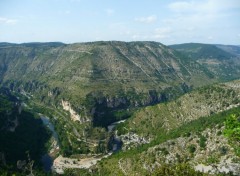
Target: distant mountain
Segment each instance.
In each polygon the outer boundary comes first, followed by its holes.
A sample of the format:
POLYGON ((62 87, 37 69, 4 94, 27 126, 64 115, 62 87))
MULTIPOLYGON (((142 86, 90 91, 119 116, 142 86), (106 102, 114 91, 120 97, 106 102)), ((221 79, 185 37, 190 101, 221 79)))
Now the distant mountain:
MULTIPOLYGON (((228 51, 230 50, 222 49, 228 46, 223 45, 219 45, 217 46, 210 44, 192 43, 185 43, 187 44, 182 44, 172 45, 168 46, 170 47, 184 53, 190 57, 197 60, 198 59, 207 59, 205 58, 211 59, 209 58, 221 60, 222 59, 224 60, 229 59, 235 56, 235 55, 230 52, 228 51), (218 47, 218 46, 222 46, 222 48, 218 47)), ((238 48, 237 45, 236 48, 238 48)))
POLYGON ((240 48, 238 46, 218 45, 205 44, 195 43, 185 43, 187 44, 170 45, 169 47, 173 48, 174 49, 195 60, 210 71, 214 75, 226 80, 230 80, 234 77, 236 78, 239 73, 240 60, 239 53, 238 55, 239 51, 240 48))
POLYGON ((237 56, 240 56, 240 46, 228 45, 216 45, 217 47, 225 51, 237 56))

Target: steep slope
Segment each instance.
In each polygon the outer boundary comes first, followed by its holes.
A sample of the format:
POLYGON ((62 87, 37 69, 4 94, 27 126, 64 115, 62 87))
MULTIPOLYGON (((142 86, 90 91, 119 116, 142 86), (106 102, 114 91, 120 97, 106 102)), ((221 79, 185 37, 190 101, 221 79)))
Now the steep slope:
POLYGON ((6 89, 0 88, 0 152, 0 173, 4 175, 25 175, 30 174, 34 169, 34 174, 37 169, 39 174, 43 172, 42 170, 41 159, 42 155, 47 151, 46 145, 50 137, 49 131, 45 128, 40 119, 35 117, 33 113, 24 109, 21 102, 6 89))
MULTIPOLYGON (((205 67, 205 65, 160 43, 154 42, 101 42, 69 44, 55 43, 36 43, 18 44, 0 43, 0 78, 1 84, 24 97, 27 104, 38 112, 48 116, 53 122, 59 135, 60 145, 64 155, 69 155, 75 153, 86 153, 99 151, 97 148, 103 139, 107 145, 108 134, 106 130, 107 125, 118 120, 129 117, 133 109, 170 100, 194 88, 228 78, 229 70, 224 69, 220 70, 215 70, 211 67, 205 67)), ((234 67, 231 72, 237 73, 239 69, 234 67)), ((228 62, 227 68, 231 67, 228 62)))
MULTIPOLYGON (((12 80, 18 80, 24 82, 34 82, 34 80, 47 85, 52 88, 58 87, 68 91, 68 95, 73 97, 77 95, 73 94, 78 91, 77 96, 85 97, 89 92, 100 91, 110 94, 115 94, 116 90, 124 90, 129 91, 137 86, 139 90, 133 90, 139 92, 146 92, 150 89, 163 89, 173 84, 176 85, 185 81, 186 82, 192 83, 191 78, 198 77, 201 71, 198 64, 178 56, 174 51, 159 43, 149 42, 135 42, 131 43, 117 42, 98 42, 92 43, 66 45, 38 44, 9 45, 1 46, 1 65, 4 71, 3 83, 12 80)), ((203 72, 200 76, 204 79, 209 80, 203 72)))
POLYGON ((240 81, 235 81, 222 84, 218 84, 200 88, 196 90, 186 94, 175 100, 167 103, 163 103, 143 108, 138 111, 130 118, 126 122, 122 124, 118 127, 119 133, 127 133, 131 132, 141 136, 145 138, 149 138, 153 139, 160 133, 166 133, 171 130, 176 128, 200 117, 209 116, 215 113, 217 113, 236 107, 240 106, 240 81))
POLYGON ((217 60, 225 59, 229 59, 234 56, 234 55, 214 45, 210 44, 191 43, 190 43, 188 43, 184 44, 170 45, 170 47, 177 50, 182 52, 186 54, 190 57, 196 59, 214 58, 219 59, 217 60))
POLYGON ((193 43, 188 43, 184 44, 172 45, 170 47, 177 50, 185 55, 194 59, 200 64, 205 67, 213 73, 213 75, 217 76, 225 80, 229 80, 238 78, 239 73, 240 63, 239 53, 240 47, 238 46, 216 45, 207 44, 193 43))
MULTIPOLYGON (((178 87, 180 91, 188 90, 190 86, 198 86, 222 79, 221 74, 226 75, 227 71, 219 72, 214 75, 207 69, 193 59, 186 57, 159 43, 151 42, 132 42, 128 43, 120 42, 96 42, 90 43, 66 45, 59 43, 32 43, 19 45, 2 43, 0 49, 0 63, 2 80, 3 84, 15 89, 21 89, 36 96, 44 102, 51 102, 58 106, 62 99, 70 101, 76 111, 80 112, 93 107, 95 103, 102 104, 107 107, 128 106, 140 106, 158 102, 163 99, 161 92, 170 88, 174 88, 178 87)), ((85 114, 90 112, 83 112, 85 114)))
MULTIPOLYGON (((223 84, 209 86, 192 92, 179 98, 175 101, 146 108, 138 112, 131 118, 117 128, 119 130, 127 128, 128 135, 125 136, 124 146, 127 138, 131 138, 133 133, 154 135, 154 139, 149 144, 141 145, 141 141, 137 141, 137 145, 129 150, 119 153, 101 161, 96 166, 91 169, 95 174, 110 175, 166 175, 174 175, 170 173, 177 175, 183 174, 194 175, 208 175, 208 173, 215 175, 240 175, 240 157, 239 153, 240 149, 239 136, 233 141, 228 137, 226 129, 230 126, 235 133, 239 134, 240 101, 239 97, 240 85, 240 80, 223 84), (145 119, 145 123, 138 123, 136 118, 139 114, 144 115, 139 119, 145 119), (186 115, 186 121, 181 120, 180 114, 186 115), (163 106, 174 107, 165 111, 163 106), (232 117, 235 117, 236 124, 232 123, 232 117), (176 107, 185 107, 180 110, 176 107), (178 102, 178 106, 172 105, 178 102), (207 173, 206 174, 197 172, 198 171, 207 173), (196 108, 195 105, 190 105, 196 103, 196 108), (126 124, 133 124, 128 126, 126 124)), ((72 173, 78 174, 78 170, 73 170, 72 173)), ((85 170, 81 170, 83 174, 89 172, 85 170)))
POLYGON ((240 46, 228 45, 216 45, 217 47, 225 51, 237 56, 240 56, 240 46))
MULTIPOLYGON (((172 131, 166 135, 159 134, 159 141, 151 144, 147 146, 141 147, 114 155, 110 158, 103 160, 96 166, 91 169, 96 172, 95 174, 99 173, 103 175, 116 175, 114 174, 123 175, 173 175, 170 173, 177 172, 179 173, 174 175, 183 175, 184 173, 190 175, 223 175, 240 175, 240 157, 236 154, 235 147, 239 147, 239 141, 232 146, 229 140, 223 135, 225 127, 224 127, 223 123, 228 116, 233 113, 239 117, 239 108, 232 110, 217 115, 213 115, 208 118, 201 118, 172 131), (185 165, 186 167, 179 170, 181 165, 185 165), (197 171, 207 173, 205 174, 196 172, 197 171), (193 168, 196 171, 192 171, 193 168)), ((78 171, 74 172, 78 174, 78 171)))

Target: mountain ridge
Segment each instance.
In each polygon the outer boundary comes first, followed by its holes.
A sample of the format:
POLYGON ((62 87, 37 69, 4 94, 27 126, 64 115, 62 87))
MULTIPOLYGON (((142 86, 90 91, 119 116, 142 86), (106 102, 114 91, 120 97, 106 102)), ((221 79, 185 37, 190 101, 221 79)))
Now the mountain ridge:
MULTIPOLYGON (((157 132, 165 134, 164 127, 170 131, 182 124, 196 120, 202 115, 208 115, 212 113, 219 112, 219 108, 227 108, 234 104, 236 92, 230 91, 213 86, 213 92, 217 91, 208 103, 214 105, 204 113, 194 116, 194 112, 188 112, 185 108, 203 110, 201 103, 194 102, 206 98, 205 94, 201 95, 194 95, 195 99, 187 96, 192 94, 185 94, 200 87, 229 80, 239 79, 240 63, 238 55, 232 55, 234 50, 221 46, 224 50, 214 45, 197 44, 198 48, 207 48, 192 51, 196 46, 188 45, 181 50, 174 49, 157 42, 136 42, 100 41, 84 43, 66 44, 56 42, 46 43, 8 44, 0 42, 0 84, 24 102, 26 111, 34 111, 38 117, 41 113, 50 120, 58 134, 60 151, 54 147, 50 149, 56 156, 60 154, 65 157, 83 155, 97 155, 106 153, 113 150, 116 131, 112 132, 107 131, 109 125, 117 121, 128 119, 125 123, 121 124, 117 128, 119 134, 125 135, 121 140, 125 143, 128 137, 124 128, 131 128, 136 131, 132 139, 145 143, 155 138, 157 132), (170 112, 162 121, 157 119, 155 114, 161 114, 162 111, 158 112, 160 108, 170 112), (223 102, 217 98, 226 96, 231 99, 223 102), (178 100, 183 100, 188 107, 174 101, 181 96, 178 100), (165 103, 171 101, 166 107, 157 103, 165 103), (175 117, 176 113, 184 114, 180 117, 175 117), (139 124, 140 128, 136 128, 134 123, 139 124), (154 132, 149 126, 154 125, 154 132), (140 132, 144 130, 144 136, 140 132)), ((127 145, 122 149, 128 149, 127 145)))
POLYGON ((235 79, 239 77, 240 68, 236 63, 233 67, 230 58, 221 59, 217 59, 218 63, 228 68, 217 67, 211 63, 199 61, 169 47, 157 42, 136 42, 100 41, 96 42, 69 44, 55 43, 36 43, 13 45, 7 44, 8 47, 0 47, 0 51, 1 85, 7 87, 12 91, 17 93, 27 98, 27 103, 44 114, 45 112, 52 120, 54 119, 57 131, 60 135, 60 142, 65 155, 70 155, 75 153, 90 152, 94 153, 98 144, 107 134, 106 127, 113 122, 127 118, 131 115, 131 112, 138 108, 166 101, 171 100, 189 91, 194 88, 228 79, 235 79), (62 133, 63 124, 67 122, 66 129, 70 134, 62 133), (85 142, 85 138, 90 138, 93 145, 85 142), (69 119, 80 119, 75 122, 69 119), (70 145, 74 150, 69 150, 70 145), (79 145, 83 148, 79 150, 79 145), (70 118, 74 116, 78 118, 70 118))

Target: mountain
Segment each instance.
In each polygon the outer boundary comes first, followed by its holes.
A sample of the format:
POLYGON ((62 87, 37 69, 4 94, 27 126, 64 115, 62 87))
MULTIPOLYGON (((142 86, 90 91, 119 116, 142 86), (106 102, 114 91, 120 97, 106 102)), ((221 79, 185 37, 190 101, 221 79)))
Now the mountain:
MULTIPOLYGON (((204 59, 209 58, 207 59, 214 58, 219 60, 224 59, 229 59, 232 57, 234 57, 234 54, 232 54, 228 51, 224 50, 217 46, 210 44, 191 43, 188 43, 184 44, 170 45, 170 47, 177 50, 182 52, 186 54, 190 57, 197 59, 204 59)), ((228 47, 224 45, 219 45, 219 46, 223 46, 228 47)), ((236 47, 237 49, 237 46, 236 47)))
POLYGON ((237 56, 240 56, 240 46, 228 45, 216 45, 217 47, 227 52, 237 56))
POLYGON ((230 78, 237 78, 239 74, 239 64, 240 66, 239 51, 240 47, 239 46, 219 45, 206 44, 194 43, 188 43, 184 44, 172 45, 168 46, 194 59, 200 64, 209 70, 213 75, 217 75, 222 78, 226 80, 230 78))
MULTIPOLYGON (((240 80, 237 81, 214 85, 200 88, 184 95, 171 102, 158 104, 141 109, 125 122, 120 124, 116 129, 118 137, 122 139, 125 150, 100 161, 96 166, 91 167, 92 174, 107 175, 196 175, 240 175, 240 154, 239 131, 240 99, 239 95, 240 87, 240 80), (140 143, 146 138, 150 137, 150 141, 146 144, 140 143)), ((88 170, 77 170, 72 169, 67 172, 77 175, 90 172, 88 170)))
MULTIPOLYGON (((121 42, 115 41, 66 44, 56 42, 48 43, 26 43, 22 44, 0 43, 0 83, 26 104, 25 109, 48 117, 52 123, 58 135, 60 152, 64 157, 79 154, 100 154, 112 150, 113 133, 107 131, 107 127, 114 122, 128 118, 135 119, 140 126, 135 129, 133 121, 126 121, 125 128, 134 127, 137 135, 143 137, 145 142, 153 139, 157 133, 161 132, 162 128, 157 129, 157 125, 167 125, 167 123, 156 120, 154 114, 159 113, 156 107, 144 109, 147 105, 157 105, 170 112, 169 108, 175 109, 174 114, 182 113, 181 121, 176 120, 176 117, 170 117, 171 126, 169 130, 178 127, 185 122, 196 119, 204 114, 193 116, 189 111, 184 111, 184 107, 176 103, 166 106, 156 104, 173 100, 190 91, 199 87, 223 81, 239 78, 240 65, 238 56, 214 45, 196 44, 183 45, 183 49, 169 47, 157 42, 121 42), (154 123, 155 127, 151 130, 149 122, 154 123), (140 131, 144 132, 143 136, 140 131)), ((207 110, 206 114, 219 112, 216 106, 207 110)), ((193 100, 189 100, 189 108, 195 108, 193 100)), ((236 100, 225 101, 224 107, 236 100)), ((118 127, 122 135, 126 132, 123 128, 118 127)), ((54 148, 52 154, 56 156, 58 151, 54 148)), ((194 101, 203 98, 200 94, 194 101)), ((233 96, 231 89, 229 96, 233 96)), ((218 104, 217 96, 214 100, 218 104)))
POLYGON ((133 131, 136 134, 144 138, 154 139, 158 134, 167 132, 189 122, 197 119, 201 117, 205 117, 231 109, 240 105, 240 99, 238 95, 240 94, 240 81, 235 81, 233 82, 225 83, 202 87, 190 92, 183 95, 177 99, 167 103, 163 103, 148 107, 140 109, 136 112, 123 124, 118 129, 118 133, 129 133, 129 131, 133 131))

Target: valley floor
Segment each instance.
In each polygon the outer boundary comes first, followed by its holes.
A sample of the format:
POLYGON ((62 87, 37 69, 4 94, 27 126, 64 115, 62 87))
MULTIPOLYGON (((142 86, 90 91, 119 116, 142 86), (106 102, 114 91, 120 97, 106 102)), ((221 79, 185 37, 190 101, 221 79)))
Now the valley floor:
POLYGON ((113 153, 108 153, 107 155, 101 156, 94 156, 86 158, 80 159, 67 158, 62 156, 61 155, 56 158, 53 163, 52 170, 57 173, 59 174, 63 174, 64 173, 64 169, 70 169, 68 168, 74 169, 79 168, 89 168, 94 165, 99 161, 104 158, 106 158, 112 154, 113 153))

